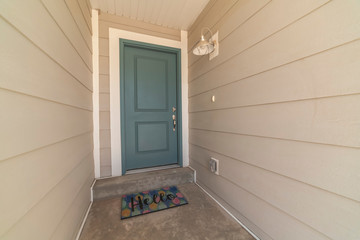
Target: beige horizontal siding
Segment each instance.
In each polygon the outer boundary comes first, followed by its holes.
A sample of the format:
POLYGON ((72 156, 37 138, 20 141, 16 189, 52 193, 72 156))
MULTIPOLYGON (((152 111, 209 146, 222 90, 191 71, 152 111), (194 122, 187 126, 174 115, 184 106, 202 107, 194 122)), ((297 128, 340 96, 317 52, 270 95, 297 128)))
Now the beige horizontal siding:
MULTIPOLYGON (((90 189, 91 181, 93 180, 92 153, 87 157, 67 175, 65 177, 63 181, 62 181, 40 201, 9 230, 3 237, 3 239, 49 239, 55 232, 62 219, 71 207, 72 203, 78 198, 83 186, 87 185, 88 190, 90 189), (40 232, 41 237, 38 236, 40 232)), ((77 215, 77 225, 73 226, 67 224, 67 229, 78 228, 81 220, 77 215)), ((71 235, 73 240, 75 238, 76 232, 73 230, 71 235)), ((87 205, 83 203, 89 202, 90 199, 84 199, 87 200, 81 204, 85 206, 87 205)), ((80 216, 83 217, 84 213, 83 211, 80 216)), ((85 195, 89 196, 89 191, 85 195)))
POLYGON ((109 57, 107 56, 100 56, 99 59, 99 74, 103 75, 107 75, 108 77, 109 73, 109 57))
MULTIPOLYGON (((331 1, 316 11, 299 20, 263 41, 233 57, 226 61, 226 64, 220 64, 215 66, 209 71, 192 70, 190 66, 189 72, 190 76, 190 89, 198 89, 198 85, 207 85, 200 91, 208 90, 218 86, 220 82, 223 84, 228 83, 248 77, 289 63, 321 52, 340 45, 356 40, 360 38, 360 27, 355 27, 351 28, 348 26, 357 26, 360 21, 360 14, 347 14, 354 9, 354 4, 358 4, 351 1, 331 1), (225 73, 227 77, 226 80, 219 81, 225 73), (343 16, 338 19, 333 16, 337 15, 343 16)), ((190 90, 190 95, 201 93, 190 90)))
MULTIPOLYGON (((82 35, 86 43, 91 50, 92 48, 92 39, 91 41, 92 31, 90 27, 89 29, 89 27, 85 20, 83 16, 82 10, 78 1, 66 0, 64 0, 68 8, 77 24, 78 28, 82 35)), ((90 0, 86 0, 88 1, 90 0)))
POLYGON ((100 124, 101 122, 100 128, 105 130, 106 129, 110 129, 110 113, 106 111, 102 112, 100 112, 100 124))
POLYGON ((13 184, 5 184, 1 186, 1 191, 8 193, 2 197, 1 201, 2 205, 0 207, 3 217, 0 226, 0 233, 2 233, 18 221, 50 191, 64 178, 64 173, 69 173, 92 151, 91 131, 84 134, 25 154, 3 161, 0 168, 1 176, 8 182, 13 184), (47 158, 53 154, 52 160, 47 158), (16 206, 16 208, 8 208, 12 205, 16 206), (48 170, 44 172, 44 169, 48 170))
POLYGON ((352 148, 336 147, 329 145, 278 139, 229 133, 225 133, 202 130, 191 130, 190 139, 190 144, 204 149, 216 151, 216 153, 235 159, 248 164, 253 165, 308 184, 360 202, 360 193, 358 184, 360 177, 358 174, 360 153, 360 149, 356 148, 352 148))
MULTIPOLYGON (((77 1, 46 1, 31 0, 26 2, 15 0, 0 3, 0 53, 0 109, 1 113, 0 120, 0 173, 3 184, 0 188, 2 196, 0 200, 0 239, 75 239, 84 215, 90 203, 90 187, 94 178, 92 131, 92 62, 91 35, 88 30, 84 30, 80 20, 85 18, 82 12, 77 12, 77 1)), ((86 18, 90 19, 89 10, 86 18)))
POLYGON ((109 75, 99 75, 99 92, 102 93, 110 93, 110 84, 109 75))
POLYGON ((284 139, 291 139, 295 140, 351 147, 360 147, 360 139, 355 133, 360 133, 360 126, 356 123, 359 118, 360 100, 360 94, 355 95, 342 96, 327 98, 304 100, 284 103, 254 106, 194 113, 190 115, 190 128, 201 129, 258 136, 263 136, 284 139))
POLYGON ((84 85, 55 61, 43 52, 42 50, 27 39, 18 31, 4 21, 0 21, 1 32, 8 38, 0 37, 1 56, 0 61, 0 87, 6 89, 49 100, 67 105, 75 106, 81 108, 92 110, 92 92, 84 85), (9 39, 11 39, 11 44, 9 44, 9 39))
POLYGON ((70 12, 64 0, 42 0, 45 6, 56 22, 62 30, 72 44, 74 48, 78 53, 86 65, 92 70, 92 51, 90 46, 88 46, 77 26, 75 21, 70 12))
POLYGON ((246 225, 262 239, 286 239, 303 240, 305 239, 328 240, 331 239, 318 232, 309 226, 307 226, 295 218, 280 209, 273 206, 267 202, 242 188, 239 187, 221 176, 216 176, 210 173, 206 168, 199 164, 195 160, 191 159, 191 165, 197 172, 198 183, 203 186, 211 190, 216 189, 213 193, 215 194, 216 198, 221 199, 235 209, 233 213, 241 219, 242 218, 252 222, 246 225))
POLYGON ((293 62, 281 67, 240 80, 230 84, 226 84, 189 98, 189 111, 194 112, 218 109, 249 106, 283 102, 295 101, 312 98, 319 98, 355 94, 360 92, 360 82, 358 79, 360 73, 360 40, 359 40, 328 50, 316 55, 293 62), (213 103, 209 100, 215 94, 218 100, 213 103), (346 81, 339 81, 339 79, 346 77, 346 81))
POLYGON ((107 56, 108 58, 109 54, 109 39, 107 38, 99 38, 99 55, 102 56, 107 56))
POLYGON ((100 155, 103 160, 102 162, 102 166, 107 168, 111 169, 111 153, 110 148, 102 148, 100 152, 100 155))
POLYGON ((101 129, 100 132, 100 139, 102 139, 104 140, 100 142, 100 147, 101 149, 106 148, 111 148, 111 143, 110 139, 111 134, 109 129, 101 129))
MULTIPOLYGON (((239 1, 237 0, 226 0, 224 5, 224 1, 214 1, 213 5, 209 9, 207 13, 207 16, 213 16, 211 17, 206 17, 206 16, 202 19, 203 20, 198 22, 198 24, 193 24, 194 28, 190 29, 188 37, 189 52, 191 49, 196 43, 199 39, 200 34, 204 24, 205 26, 209 28, 213 28, 213 26, 222 19, 224 15, 228 13, 229 10, 233 9, 235 4, 236 5, 239 1)), ((238 21, 241 19, 235 19, 238 21)))
POLYGON ((82 13, 83 18, 84 18, 88 28, 91 33, 92 31, 91 14, 91 12, 89 8, 89 0, 78 0, 76 1, 80 8, 82 13))
MULTIPOLYGON (((255 14, 260 11, 272 0, 251 1, 245 0, 238 0, 226 13, 224 16, 218 15, 218 21, 213 25, 207 26, 211 29, 216 30, 221 32, 220 38, 218 39, 220 42, 224 39, 231 33, 237 29, 250 18, 255 14)), ((199 39, 199 35, 202 29, 198 29, 190 32, 188 51, 190 52, 199 39)), ((189 53, 189 65, 193 65, 196 61, 205 60, 201 56, 197 56, 189 53)), ((214 6, 214 10, 216 10, 216 6, 214 6)))
POLYGON ((0 89, 0 106, 1 112, 6 113, 2 116, 1 121, 3 129, 0 137, 0 141, 3 147, 0 153, 0 159, 6 159, 47 145, 55 143, 64 139, 76 136, 92 130, 92 121, 91 123, 92 112, 74 107, 60 104, 29 96, 10 91, 0 89))
POLYGON ((110 111, 109 62, 109 28, 113 28, 164 38, 180 41, 180 31, 148 23, 127 18, 100 12, 99 17, 99 85, 100 125, 100 173, 101 177, 111 176, 111 154, 110 125, 109 121, 110 111))
MULTIPOLYGON (((270 36, 295 22, 305 16, 318 7, 328 2, 328 0, 315 0, 317 1, 307 0, 302 2, 281 0, 271 1, 259 1, 248 3, 250 1, 239 0, 238 4, 233 8, 235 12, 225 15, 217 25, 212 28, 220 31, 219 39, 221 46, 221 50, 222 54, 207 64, 207 69, 211 69, 211 68, 254 45, 264 40, 270 36), (278 10, 287 9, 286 13, 282 14, 272 14, 278 10), (266 22, 268 24, 259 24, 262 22, 266 22), (231 37, 227 37, 231 34, 231 37)), ((193 65, 196 57, 193 55, 189 55, 189 65, 193 65)), ((205 67, 200 61, 198 64, 201 68, 205 67)), ((198 59, 203 62, 207 59, 203 57, 204 58, 198 59)), ((189 46, 194 45, 191 42, 189 46)))
POLYGON ((83 215, 87 210, 89 206, 83 204, 85 201, 86 203, 91 196, 89 189, 91 187, 93 178, 93 174, 91 173, 82 188, 77 194, 76 198, 72 201, 70 206, 67 211, 66 215, 64 215, 59 224, 56 230, 52 235, 50 239, 55 240, 74 239, 74 234, 68 231, 68 226, 73 226, 80 230, 81 224, 82 223, 78 221, 77 217, 83 215))
POLYGON ((92 89, 92 74, 91 69, 85 64, 80 56, 66 36, 40 1, 31 0, 33 1, 29 1, 23 2, 20 8, 16 1, 9 1, 5 3, 2 3, 2 8, 0 8, 0 14, 18 30, 28 38, 32 42, 40 48, 60 65, 81 82, 88 88, 92 89))
POLYGON ((360 203, 359 150, 360 116, 359 53, 360 47, 359 2, 355 0, 343 1, 339 0, 293 1, 280 0, 223 2, 218 0, 210 3, 190 29, 189 38, 189 48, 196 44, 201 27, 210 27, 214 33, 219 29, 220 55, 209 62, 208 56, 200 57, 189 54, 189 91, 190 165, 196 169, 198 182, 210 192, 262 239, 360 239, 360 203), (209 171, 208 163, 211 156, 220 159, 220 175, 216 176, 209 171), (211 103, 212 95, 217 99, 211 103), (214 22, 207 23, 214 17, 214 22))
POLYGON ((360 210, 358 202, 319 189, 271 172, 210 151, 194 147, 196 148, 195 155, 191 159, 202 159, 200 164, 207 168, 207 159, 211 156, 222 159, 221 172, 221 176, 227 180, 233 183, 238 187, 242 188, 260 198, 265 200, 270 204, 287 213, 302 222, 328 234, 332 239, 341 239, 343 235, 348 235, 352 239, 356 239, 360 231, 357 227, 360 216, 360 210), (329 223, 328 219, 333 219, 329 223), (350 232, 348 229, 354 229, 350 232))
POLYGON ((109 114, 110 108, 110 94, 108 93, 100 93, 99 96, 99 100, 100 102, 99 107, 100 111, 104 112, 108 112, 109 114))
MULTIPOLYGON (((208 187, 197 179, 197 184, 199 185, 216 200, 229 211, 230 211, 232 215, 242 222, 245 226, 253 231, 256 229, 256 236, 261 239, 273 239, 259 227, 252 223, 249 219, 244 217, 238 210, 241 205, 255 203, 257 206, 257 210, 256 210, 259 220, 254 222, 263 221, 274 221, 279 216, 283 215, 287 217, 285 213, 285 215, 280 211, 278 211, 274 208, 270 208, 266 207, 268 204, 249 194, 250 195, 244 194, 248 198, 240 199, 241 203, 234 202, 230 202, 234 205, 231 205, 224 200, 225 196, 220 196, 216 194, 208 187), (271 216, 271 220, 268 218, 266 216, 271 216), (260 212, 264 216, 260 216, 260 212)), ((271 228, 274 232, 280 232, 280 229, 274 224, 271 228)), ((256 214, 253 208, 248 208, 243 211, 252 210, 253 213, 256 214)), ((196 168, 193 164, 192 167, 195 169, 202 169, 200 164, 199 166, 200 168, 196 168)), ((217 182, 221 182, 224 181, 220 178, 217 178, 217 182)), ((246 192, 240 192, 242 195, 246 192)), ((211 176, 215 179, 217 177, 211 176)), ((231 189, 231 183, 230 186, 231 189)))
POLYGON ((100 165, 101 169, 100 167, 100 175, 103 177, 110 176, 112 175, 112 171, 111 166, 107 165, 100 165))

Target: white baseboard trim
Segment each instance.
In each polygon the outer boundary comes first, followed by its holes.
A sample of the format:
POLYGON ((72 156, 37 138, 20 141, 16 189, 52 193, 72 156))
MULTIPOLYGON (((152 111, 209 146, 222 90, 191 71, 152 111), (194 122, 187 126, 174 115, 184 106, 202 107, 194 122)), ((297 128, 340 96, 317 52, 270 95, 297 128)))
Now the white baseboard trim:
POLYGON ((92 206, 93 200, 93 186, 95 185, 96 181, 96 180, 95 178, 90 188, 91 194, 90 204, 89 205, 80 227, 78 233, 76 237, 76 240, 79 240, 81 234, 86 221, 89 213, 92 206))
POLYGON ((196 170, 190 166, 188 166, 192 171, 193 169, 194 175, 194 183, 196 183, 196 170))
POLYGON ((91 194, 91 199, 90 199, 92 203, 93 201, 93 188, 97 180, 98 179, 94 179, 94 180, 90 188, 91 194))
MULTIPOLYGON (((202 187, 197 183, 195 181, 195 184, 211 198, 223 209, 239 224, 257 240, 262 240, 259 238, 249 229, 237 218, 228 210, 217 200, 208 192, 202 187)), ((194 169, 195 173, 197 172, 194 169)))
POLYGON ((77 236, 76 235, 76 240, 79 240, 81 234, 86 221, 89 213, 92 206, 93 202, 91 201, 85 215, 79 230, 77 236))

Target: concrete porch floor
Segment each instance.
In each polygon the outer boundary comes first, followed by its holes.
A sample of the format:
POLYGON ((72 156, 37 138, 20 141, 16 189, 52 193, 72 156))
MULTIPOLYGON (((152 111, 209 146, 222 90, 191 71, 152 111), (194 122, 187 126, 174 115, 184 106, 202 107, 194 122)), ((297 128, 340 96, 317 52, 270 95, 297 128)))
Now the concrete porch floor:
POLYGON ((121 197, 103 200, 95 201, 92 206, 80 237, 80 240, 121 240, 125 239, 130 240, 156 240, 160 239, 199 240, 249 240, 254 238, 233 219, 194 183, 187 183, 178 185, 179 190, 184 194, 190 204, 123 220, 120 219, 121 205, 121 197))

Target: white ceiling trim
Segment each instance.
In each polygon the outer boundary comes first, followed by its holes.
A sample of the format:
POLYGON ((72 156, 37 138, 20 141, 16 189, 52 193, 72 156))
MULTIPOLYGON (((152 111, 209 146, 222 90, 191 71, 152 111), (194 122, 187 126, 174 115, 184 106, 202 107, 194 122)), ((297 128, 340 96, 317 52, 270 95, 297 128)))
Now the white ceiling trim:
POLYGON ((154 24, 165 27, 182 30, 188 30, 209 1, 210 0, 91 0, 92 7, 95 9, 99 9, 103 12, 129 18, 154 24))

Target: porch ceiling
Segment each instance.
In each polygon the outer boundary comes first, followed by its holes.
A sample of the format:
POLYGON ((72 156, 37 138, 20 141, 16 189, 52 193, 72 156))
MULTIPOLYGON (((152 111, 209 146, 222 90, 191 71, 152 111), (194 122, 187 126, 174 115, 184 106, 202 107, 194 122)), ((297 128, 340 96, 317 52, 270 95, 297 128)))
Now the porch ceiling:
POLYGON ((104 12, 121 16, 162 26, 176 29, 187 30, 193 23, 209 1, 210 0, 91 0, 92 8, 99 9, 104 12))

